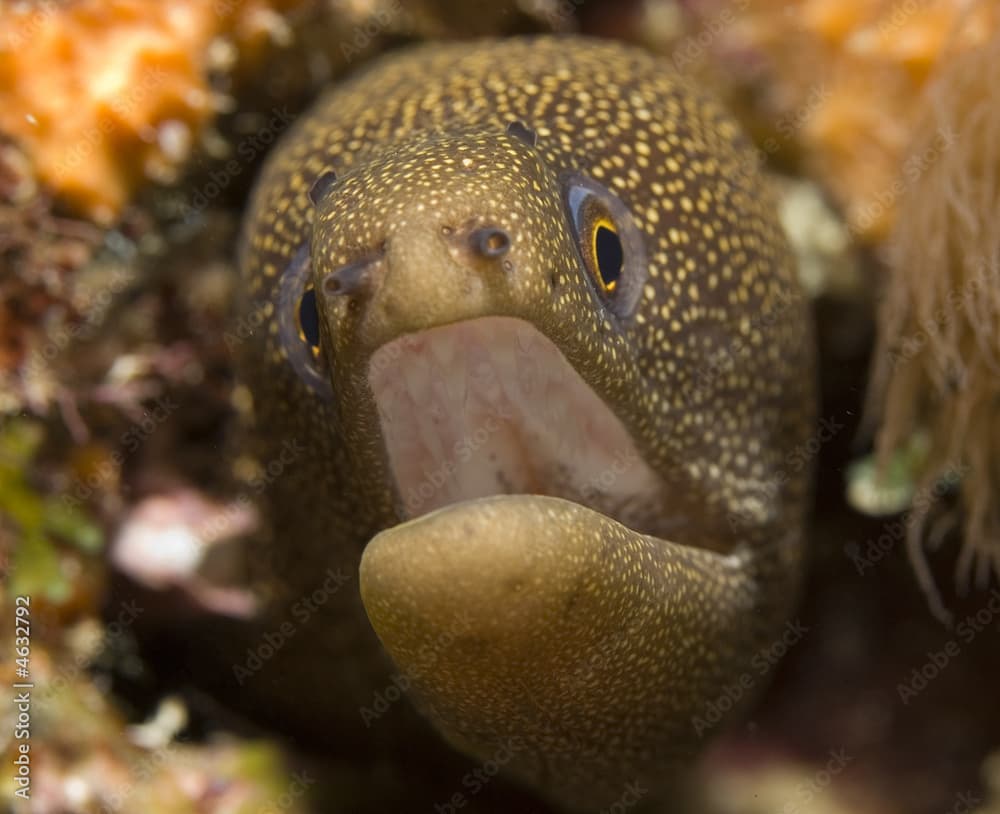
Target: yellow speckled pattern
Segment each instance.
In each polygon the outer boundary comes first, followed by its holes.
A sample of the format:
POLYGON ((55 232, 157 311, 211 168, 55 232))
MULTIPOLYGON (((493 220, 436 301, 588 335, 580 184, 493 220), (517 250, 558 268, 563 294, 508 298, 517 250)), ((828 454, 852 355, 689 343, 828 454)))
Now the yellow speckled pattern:
POLYGON ((538 38, 418 47, 384 59, 326 94, 274 152, 247 216, 241 261, 248 295, 243 316, 259 325, 240 353, 254 397, 261 458, 274 458, 290 437, 307 448, 267 489, 277 540, 261 559, 277 606, 291 601, 331 565, 362 576, 325 605, 317 620, 280 655, 288 700, 260 691, 293 728, 337 728, 341 739, 361 743, 374 736, 356 717, 390 670, 365 620, 359 592, 377 633, 399 667, 413 673, 417 704, 451 743, 483 760, 517 737, 507 770, 563 803, 592 808, 617 800, 631 779, 660 787, 698 750, 706 733, 694 721, 783 626, 798 583, 810 469, 794 456, 808 438, 814 417, 812 334, 790 255, 753 152, 723 109, 638 49, 581 38, 538 38), (624 525, 575 503, 538 496, 502 496, 459 504, 401 526, 366 372, 372 353, 395 336, 464 319, 495 315, 521 318, 546 335, 624 424, 644 458, 663 481, 662 512, 624 525), (634 313, 618 313, 598 297, 567 220, 564 189, 580 176, 602 185, 626 206, 647 261, 624 269, 642 285, 634 313), (364 268, 380 282, 358 296, 318 296, 324 354, 319 366, 334 395, 326 399, 295 374, 282 339, 280 293, 285 271, 308 251, 316 292, 338 268, 364 268), (461 236, 484 226, 501 228, 511 239, 503 258, 478 256, 461 236), (316 179, 332 168, 337 179, 313 204, 308 193, 316 179), (445 632, 448 643, 424 670, 416 662, 445 632), (520 120, 538 136, 534 147, 506 128, 520 120))

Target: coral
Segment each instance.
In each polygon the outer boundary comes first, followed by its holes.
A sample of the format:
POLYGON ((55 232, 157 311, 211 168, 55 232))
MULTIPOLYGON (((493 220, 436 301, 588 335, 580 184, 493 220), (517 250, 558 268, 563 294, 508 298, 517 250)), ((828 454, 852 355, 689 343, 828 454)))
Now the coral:
MULTIPOLYGON (((992 571, 1000 576, 1000 374, 1000 235, 995 224, 1000 198, 1000 36, 986 45, 952 57, 936 77, 921 108, 910 158, 931 153, 943 132, 952 134, 950 147, 941 151, 916 175, 900 200, 898 216, 888 252, 891 272, 881 314, 868 414, 881 425, 876 440, 880 459, 884 462, 920 430, 930 433, 931 447, 922 473, 927 484, 955 472, 963 475, 961 486, 964 509, 964 543, 958 564, 959 588, 966 588, 972 576, 982 585, 992 571)), ((909 543, 925 588, 930 591, 939 614, 944 614, 930 583, 920 542, 927 510, 916 510, 911 515, 909 543)))
POLYGON ((519 26, 568 28, 572 18, 553 0, 537 0, 526 9, 514 0, 491 3, 487 10, 454 0, 328 0, 170 0, 73 0, 63 3, 0 3, 0 132, 19 141, 32 160, 37 178, 75 212, 105 226, 114 222, 144 181, 174 182, 205 140, 210 143, 216 115, 235 106, 230 93, 248 85, 282 104, 299 103, 320 83, 344 72, 357 60, 370 55, 393 37, 447 36, 494 33, 519 26), (270 60, 279 47, 292 45, 284 60, 270 60))
POLYGON ((296 4, 291 0, 251 0, 247 2, 213 2, 209 0, 177 0, 168 4, 135 0, 77 0, 63 5, 50 2, 5 4, 0 9, 0 130, 24 144, 39 178, 75 210, 104 225, 115 220, 134 189, 145 179, 170 180, 190 154, 194 140, 212 119, 218 105, 209 82, 213 43, 228 33, 251 52, 259 49, 259 39, 274 28, 274 8, 296 4))
POLYGON ((5 271, 0 277, 0 411, 16 411, 21 405, 7 376, 24 362, 31 346, 38 340, 44 316, 54 307, 66 306, 66 279, 89 261, 102 236, 100 230, 85 223, 55 216, 52 211, 51 202, 37 186, 27 156, 14 144, 0 138, 0 265, 5 271))
MULTIPOLYGON (((204 574, 211 551, 221 543, 256 530, 258 522, 257 512, 249 499, 222 505, 191 489, 179 489, 145 498, 125 518, 111 549, 111 560, 120 571, 153 590, 161 590, 175 586, 186 592, 195 603, 216 613, 248 618, 257 610, 249 591, 217 584, 204 574)), ((228 572, 230 586, 239 583, 238 565, 232 556, 220 566, 217 556, 215 572, 228 572)))
POLYGON ((721 54, 739 83, 752 81, 750 123, 765 151, 782 159, 801 160, 807 172, 823 180, 843 209, 850 229, 859 240, 876 241, 886 237, 906 181, 932 159, 942 144, 927 143, 931 154, 903 160, 918 120, 921 95, 929 82, 953 57, 984 43, 1000 23, 1000 10, 993 2, 959 3, 949 0, 767 0, 735 4, 726 18, 713 0, 691 1, 691 5, 703 19, 721 21, 707 41, 717 54, 721 54))
POLYGON ((831 210, 815 182, 784 177, 777 177, 777 186, 779 193, 779 216, 796 255, 800 282, 810 297, 814 299, 823 295, 839 296, 845 299, 857 298, 865 282, 859 268, 854 245, 845 226, 836 213, 831 210))
MULTIPOLYGON (((88 666, 103 649, 117 646, 142 606, 123 607, 118 620, 105 628, 93 621, 80 624, 66 632, 67 645, 51 646, 32 643, 32 672, 30 760, 31 769, 30 810, 38 814, 140 812, 147 814, 247 814, 266 810, 302 814, 318 777, 305 770, 290 772, 277 748, 265 742, 217 738, 205 743, 190 743, 176 737, 187 721, 187 711, 177 699, 166 698, 150 721, 130 727, 88 671, 88 666)), ((5 708, 0 746, 4 761, 11 765, 16 753, 13 721, 5 708)), ((8 771, 0 783, 0 790, 7 799, 14 799, 14 777, 8 771)), ((14 681, 12 659, 5 659, 2 674, 8 685, 14 681)))
MULTIPOLYGON (((267 743, 219 738, 188 744, 176 738, 186 724, 187 712, 176 699, 163 699, 154 718, 145 724, 128 727, 120 709, 106 692, 108 658, 124 663, 132 645, 132 628, 151 610, 136 600, 118 601, 106 612, 107 624, 99 620, 99 608, 108 602, 106 561, 98 555, 103 545, 102 533, 84 509, 58 497, 40 492, 33 482, 41 480, 37 459, 44 441, 43 424, 32 420, 10 419, 0 424, 0 575, 0 609, 13 621, 14 596, 29 597, 30 646, 27 654, 18 653, 28 674, 15 676, 13 624, 7 626, 0 642, 0 678, 8 688, 29 677, 30 738, 17 734, 23 727, 14 725, 20 707, 11 701, 0 708, 0 755, 9 766, 27 745, 31 771, 31 810, 42 814, 144 811, 183 814, 198 812, 250 812, 267 805, 292 813, 300 812, 315 779, 305 771, 289 775, 277 748, 267 743)), ((0 795, 15 800, 15 772, 6 772, 0 783, 0 795)))

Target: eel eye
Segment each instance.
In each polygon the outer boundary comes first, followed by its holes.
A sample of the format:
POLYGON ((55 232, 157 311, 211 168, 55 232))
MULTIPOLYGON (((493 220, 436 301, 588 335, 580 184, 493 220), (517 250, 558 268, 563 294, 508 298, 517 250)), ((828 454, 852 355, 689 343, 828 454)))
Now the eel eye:
POLYGON ((614 292, 621 274, 624 257, 624 251, 614 223, 609 218, 601 218, 594 226, 591 247, 592 261, 597 271, 598 281, 606 292, 610 293, 614 292))
POLYGON ((596 182, 578 173, 572 173, 564 178, 566 205, 570 223, 584 265, 598 293, 609 310, 621 319, 631 317, 639 302, 648 271, 644 241, 628 209, 621 199, 596 182))
POLYGON ((321 347, 319 305, 312 281, 309 245, 307 241, 296 253, 283 273, 278 292, 278 315, 279 339, 283 355, 300 379, 318 395, 326 400, 332 399, 333 393, 321 347))
POLYGON ((300 340, 308 345, 314 357, 318 358, 320 354, 319 314, 317 309, 315 289, 310 283, 303 292, 299 301, 298 318, 298 331, 300 340))

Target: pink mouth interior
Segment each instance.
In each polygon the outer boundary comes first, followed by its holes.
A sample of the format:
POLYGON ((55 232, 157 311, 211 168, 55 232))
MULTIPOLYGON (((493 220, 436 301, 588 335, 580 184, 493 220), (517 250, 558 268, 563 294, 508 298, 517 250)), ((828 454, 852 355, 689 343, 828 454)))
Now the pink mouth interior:
POLYGON ((407 517, 415 517, 455 502, 497 494, 541 494, 571 499, 631 525, 645 526, 641 519, 662 499, 662 482, 643 460, 620 420, 581 378, 554 344, 529 323, 508 317, 484 317, 400 337, 380 348, 370 359, 369 380, 377 405, 390 465, 407 517))

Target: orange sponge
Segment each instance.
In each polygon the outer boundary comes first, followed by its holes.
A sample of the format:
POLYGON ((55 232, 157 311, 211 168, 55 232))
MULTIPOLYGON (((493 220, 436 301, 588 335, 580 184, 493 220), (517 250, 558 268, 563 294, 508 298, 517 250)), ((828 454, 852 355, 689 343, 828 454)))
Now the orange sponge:
POLYGON ((263 28, 273 19, 275 2, 222 0, 74 0, 66 5, 49 2, 0 4, 0 129, 20 142, 33 161, 37 176, 73 209, 104 225, 116 218, 138 184, 147 179, 168 180, 188 156, 196 138, 216 112, 208 78, 210 46, 218 37, 233 36, 237 46, 257 44, 263 28))

